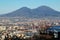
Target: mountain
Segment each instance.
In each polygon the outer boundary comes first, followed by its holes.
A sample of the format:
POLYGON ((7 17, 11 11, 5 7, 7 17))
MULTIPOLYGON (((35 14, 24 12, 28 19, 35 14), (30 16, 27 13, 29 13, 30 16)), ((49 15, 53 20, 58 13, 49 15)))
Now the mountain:
POLYGON ((57 11, 47 6, 41 6, 39 7, 34 9, 26 8, 28 7, 23 7, 17 10, 7 14, 1 15, 1 17, 24 17, 31 18, 35 18, 48 17, 60 17, 60 12, 57 11))

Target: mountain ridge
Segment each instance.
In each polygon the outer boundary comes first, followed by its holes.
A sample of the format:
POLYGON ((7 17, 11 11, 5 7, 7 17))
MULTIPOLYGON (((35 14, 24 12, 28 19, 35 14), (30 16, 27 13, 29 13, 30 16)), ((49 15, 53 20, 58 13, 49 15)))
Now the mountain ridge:
POLYGON ((47 6, 40 6, 40 7, 33 9, 31 9, 27 7, 23 7, 17 10, 7 14, 1 15, 0 17, 26 17, 31 18, 35 18, 48 17, 60 17, 60 12, 57 11, 47 6))

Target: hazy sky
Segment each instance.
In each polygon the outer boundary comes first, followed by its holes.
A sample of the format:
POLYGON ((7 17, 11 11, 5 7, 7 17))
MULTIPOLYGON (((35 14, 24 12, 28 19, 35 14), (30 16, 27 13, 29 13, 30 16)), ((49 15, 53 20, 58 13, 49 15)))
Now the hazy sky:
POLYGON ((50 7, 58 11, 60 11, 60 0, 0 0, 0 14, 4 14, 10 12, 11 12, 18 9, 22 7, 35 8, 39 7, 40 6, 45 5, 50 7))

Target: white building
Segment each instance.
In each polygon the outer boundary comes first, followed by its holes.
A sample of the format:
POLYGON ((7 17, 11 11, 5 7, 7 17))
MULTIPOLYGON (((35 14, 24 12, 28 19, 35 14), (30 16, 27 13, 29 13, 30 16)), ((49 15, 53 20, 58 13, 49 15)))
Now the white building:
POLYGON ((6 30, 6 26, 0 26, 0 31, 6 30))

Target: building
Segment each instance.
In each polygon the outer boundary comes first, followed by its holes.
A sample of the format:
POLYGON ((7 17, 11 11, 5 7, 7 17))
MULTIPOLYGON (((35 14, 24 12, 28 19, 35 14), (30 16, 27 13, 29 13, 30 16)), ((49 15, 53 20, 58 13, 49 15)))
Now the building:
POLYGON ((0 26, 0 31, 6 30, 6 26, 0 26))
POLYGON ((53 26, 49 28, 48 27, 47 32, 49 32, 53 33, 55 39, 60 39, 60 26, 53 26))

